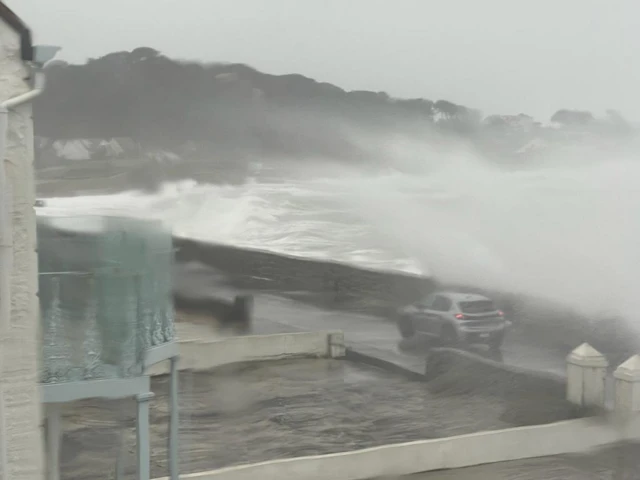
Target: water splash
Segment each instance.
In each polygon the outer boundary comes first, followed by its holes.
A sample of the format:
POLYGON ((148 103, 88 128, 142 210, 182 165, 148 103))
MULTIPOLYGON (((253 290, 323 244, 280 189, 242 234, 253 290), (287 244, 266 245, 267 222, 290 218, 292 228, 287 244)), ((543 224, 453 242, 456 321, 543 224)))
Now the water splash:
MULTIPOLYGON (((433 274, 441 279, 525 293, 555 299, 583 311, 634 315, 638 308, 635 289, 639 264, 637 250, 640 239, 640 225, 636 219, 640 210, 640 163, 627 156, 588 161, 531 165, 516 170, 493 167, 466 152, 444 155, 429 148, 411 169, 406 159, 382 172, 341 167, 323 169, 300 167, 296 173, 289 172, 274 180, 252 180, 243 185, 225 186, 199 184, 193 180, 166 185, 155 195, 132 192, 106 196, 50 199, 41 214, 124 213, 161 219, 172 226, 176 235, 313 258, 332 259, 369 267, 433 274)), ((414 147, 412 156, 421 150, 414 147)))

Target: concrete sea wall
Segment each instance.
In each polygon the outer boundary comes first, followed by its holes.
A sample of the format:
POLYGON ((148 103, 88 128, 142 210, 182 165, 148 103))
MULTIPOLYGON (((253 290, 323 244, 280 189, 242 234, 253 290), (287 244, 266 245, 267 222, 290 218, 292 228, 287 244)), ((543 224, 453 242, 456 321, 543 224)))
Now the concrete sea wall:
POLYGON ((396 272, 385 272, 366 269, 329 261, 308 259, 252 249, 243 249, 231 246, 207 243, 181 238, 173 238, 176 249, 176 261, 185 263, 195 261, 205 264, 225 274, 233 284, 239 287, 296 293, 299 298, 329 308, 343 308, 347 310, 357 310, 387 316, 395 306, 410 302, 435 289, 436 283, 433 279, 396 272))

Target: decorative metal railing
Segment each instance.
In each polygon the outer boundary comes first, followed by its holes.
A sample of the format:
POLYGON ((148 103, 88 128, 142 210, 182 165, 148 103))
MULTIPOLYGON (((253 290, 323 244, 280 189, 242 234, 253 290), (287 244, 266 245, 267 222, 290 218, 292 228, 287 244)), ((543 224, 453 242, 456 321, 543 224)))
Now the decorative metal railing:
POLYGON ((40 217, 37 226, 42 353, 40 382, 42 398, 45 408, 47 439, 47 470, 51 479, 59 478, 60 445, 62 437, 60 404, 78 399, 95 397, 110 398, 135 397, 137 404, 136 422, 138 479, 149 480, 150 474, 149 405, 153 395, 146 366, 170 358, 169 474, 172 480, 178 480, 177 438, 178 434, 177 342, 175 338, 171 272, 173 256, 171 233, 158 222, 128 218, 91 216, 66 218, 56 217, 40 217))
POLYGON ((38 223, 39 288, 42 340, 42 365, 41 382, 47 384, 139 376, 143 372, 146 355, 153 349, 173 342, 175 338, 171 294, 171 271, 172 259, 171 234, 157 222, 117 217, 97 217, 49 218, 44 217, 38 223), (100 226, 89 232, 79 230, 83 225, 100 226))

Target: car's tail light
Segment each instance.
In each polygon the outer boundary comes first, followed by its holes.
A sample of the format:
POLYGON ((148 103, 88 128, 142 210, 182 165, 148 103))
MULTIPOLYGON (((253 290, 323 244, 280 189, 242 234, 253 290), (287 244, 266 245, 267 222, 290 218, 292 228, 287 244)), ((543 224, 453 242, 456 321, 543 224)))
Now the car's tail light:
POLYGON ((467 317, 463 314, 457 314, 456 313, 455 318, 458 319, 462 320, 466 318, 467 317))
POLYGON ((504 316, 504 312, 503 312, 499 310, 498 311, 498 316, 502 317, 504 316))

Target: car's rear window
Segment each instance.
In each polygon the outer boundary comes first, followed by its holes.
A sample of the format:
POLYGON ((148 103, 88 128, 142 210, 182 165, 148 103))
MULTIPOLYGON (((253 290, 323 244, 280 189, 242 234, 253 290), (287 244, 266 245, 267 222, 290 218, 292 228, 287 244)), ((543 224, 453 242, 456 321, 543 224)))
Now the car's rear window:
POLYGON ((472 301, 459 302, 459 305, 463 313, 473 314, 484 313, 492 312, 496 310, 496 309, 492 301, 488 300, 478 300, 472 301))

